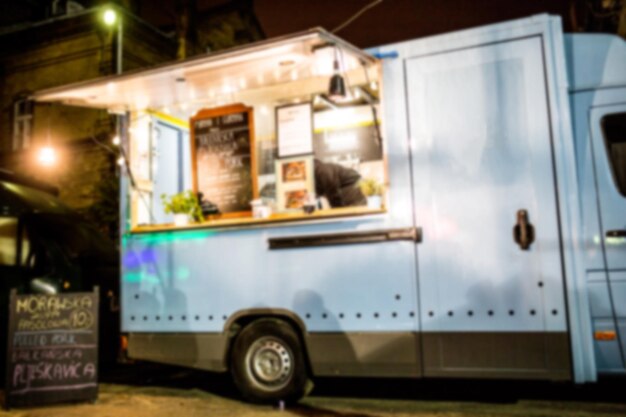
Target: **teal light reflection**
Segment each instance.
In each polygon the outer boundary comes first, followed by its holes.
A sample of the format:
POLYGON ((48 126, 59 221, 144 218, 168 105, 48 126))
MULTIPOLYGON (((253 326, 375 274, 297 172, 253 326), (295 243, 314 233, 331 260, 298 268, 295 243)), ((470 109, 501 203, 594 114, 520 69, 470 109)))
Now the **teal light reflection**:
POLYGON ((156 245, 182 241, 196 240, 200 240, 208 238, 216 234, 216 231, 198 230, 194 230, 190 231, 173 231, 148 233, 132 234, 125 235, 122 240, 122 246, 126 247, 130 241, 140 243, 156 245))

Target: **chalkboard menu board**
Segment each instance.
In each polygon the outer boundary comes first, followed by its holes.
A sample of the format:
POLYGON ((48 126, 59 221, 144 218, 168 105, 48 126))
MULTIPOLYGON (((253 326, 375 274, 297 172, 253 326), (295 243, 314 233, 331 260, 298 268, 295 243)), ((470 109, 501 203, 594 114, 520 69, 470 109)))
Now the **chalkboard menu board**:
POLYGON ((256 198, 255 155, 253 120, 253 109, 240 104, 218 108, 201 110, 196 116, 191 118, 190 125, 191 129, 193 176, 195 191, 203 193, 203 198, 215 204, 224 216, 231 217, 250 215, 250 201, 256 198))
POLYGON ((10 301, 8 343, 7 352, 6 408, 21 406, 32 406, 63 402, 86 401, 94 401, 97 397, 98 387, 97 383, 98 333, 98 289, 91 293, 70 293, 51 295, 18 295, 12 290, 10 301))

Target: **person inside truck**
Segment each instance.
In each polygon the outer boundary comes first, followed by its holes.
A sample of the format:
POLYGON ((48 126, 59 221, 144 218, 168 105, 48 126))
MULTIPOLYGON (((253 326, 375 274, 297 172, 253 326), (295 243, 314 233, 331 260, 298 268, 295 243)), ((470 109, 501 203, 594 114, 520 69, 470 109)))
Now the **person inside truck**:
POLYGON ((325 162, 315 159, 314 164, 315 190, 318 197, 325 197, 332 208, 340 207, 359 206, 367 205, 367 200, 359 188, 358 183, 361 178, 360 174, 356 171, 338 164, 325 162))

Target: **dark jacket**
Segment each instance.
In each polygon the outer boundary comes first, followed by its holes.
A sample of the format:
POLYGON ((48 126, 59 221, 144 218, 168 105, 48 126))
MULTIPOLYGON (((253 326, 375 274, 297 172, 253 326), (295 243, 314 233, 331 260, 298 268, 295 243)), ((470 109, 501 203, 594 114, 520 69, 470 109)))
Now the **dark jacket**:
POLYGON ((342 207, 367 205, 367 200, 359 188, 358 183, 361 177, 357 171, 332 163, 325 163, 315 159, 314 164, 315 186, 317 195, 326 197, 332 207, 342 207))

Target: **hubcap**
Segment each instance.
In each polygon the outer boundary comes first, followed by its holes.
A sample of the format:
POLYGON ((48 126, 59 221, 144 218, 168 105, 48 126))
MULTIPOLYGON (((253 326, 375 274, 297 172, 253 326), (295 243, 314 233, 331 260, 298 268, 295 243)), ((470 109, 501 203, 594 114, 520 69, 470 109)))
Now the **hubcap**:
POLYGON ((248 350, 246 357, 246 367, 253 383, 258 387, 266 391, 276 391, 285 387, 290 380, 293 374, 293 355, 289 347, 280 340, 272 337, 262 337, 253 343, 248 350))

